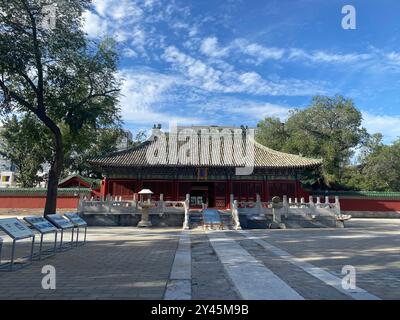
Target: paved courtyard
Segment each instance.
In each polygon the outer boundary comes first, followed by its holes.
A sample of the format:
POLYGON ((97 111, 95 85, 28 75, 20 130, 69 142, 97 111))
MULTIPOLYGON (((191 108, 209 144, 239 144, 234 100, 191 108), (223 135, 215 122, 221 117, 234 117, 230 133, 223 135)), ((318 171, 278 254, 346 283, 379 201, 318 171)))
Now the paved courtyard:
MULTIPOLYGON (((0 299, 300 299, 400 299, 400 220, 355 219, 350 221, 345 229, 251 230, 237 231, 209 231, 195 230, 183 232, 179 229, 167 228, 141 229, 126 227, 92 227, 88 229, 88 243, 84 246, 67 251, 42 261, 36 261, 26 268, 12 272, 0 272, 0 299), (43 290, 41 283, 44 276, 41 272, 44 265, 53 265, 56 271, 56 290, 43 290), (356 289, 345 290, 342 286, 342 268, 346 265, 354 266, 356 271, 356 289)), ((6 241, 2 259, 7 259, 11 242, 3 235, 6 241)), ((21 243, 20 256, 27 253, 29 243, 21 243)))

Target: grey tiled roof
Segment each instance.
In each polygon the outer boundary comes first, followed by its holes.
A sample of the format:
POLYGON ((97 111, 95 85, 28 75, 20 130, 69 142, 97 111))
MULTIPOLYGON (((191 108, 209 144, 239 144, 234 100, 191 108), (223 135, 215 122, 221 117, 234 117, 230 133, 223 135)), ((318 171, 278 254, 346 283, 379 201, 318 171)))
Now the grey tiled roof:
MULTIPOLYGON (((198 149, 196 157, 196 152, 193 152, 194 156, 183 161, 175 160, 169 151, 169 147, 166 148, 166 161, 150 162, 148 155, 154 154, 159 155, 156 150, 159 150, 159 144, 153 140, 147 141, 136 147, 123 151, 113 153, 103 157, 93 159, 89 161, 92 165, 105 168, 138 167, 164 166, 175 167, 191 167, 195 166, 216 167, 239 167, 244 166, 245 162, 240 157, 236 147, 233 143, 225 145, 222 141, 219 148, 212 148, 212 142, 210 138, 209 143, 202 144, 208 146, 208 148, 201 148, 201 138, 196 146, 195 140, 189 139, 189 142, 179 142, 179 150, 181 150, 183 144, 189 144, 191 151, 198 149)), ((314 159, 272 150, 256 142, 254 144, 254 167, 259 168, 310 168, 320 166, 323 160, 319 159, 314 159)))

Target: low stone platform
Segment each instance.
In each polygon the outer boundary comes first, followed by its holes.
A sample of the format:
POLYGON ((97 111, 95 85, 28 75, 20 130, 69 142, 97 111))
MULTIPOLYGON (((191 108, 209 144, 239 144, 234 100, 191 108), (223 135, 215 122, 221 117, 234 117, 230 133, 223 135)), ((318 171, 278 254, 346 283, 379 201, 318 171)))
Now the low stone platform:
MULTIPOLYGON (((83 214, 81 213, 82 218, 87 222, 89 226, 102 226, 106 227, 121 226, 137 226, 141 218, 141 214, 119 213, 97 213, 83 214)), ((151 214, 149 217, 153 227, 182 227, 184 219, 184 214, 172 213, 167 213, 161 214, 151 214)))

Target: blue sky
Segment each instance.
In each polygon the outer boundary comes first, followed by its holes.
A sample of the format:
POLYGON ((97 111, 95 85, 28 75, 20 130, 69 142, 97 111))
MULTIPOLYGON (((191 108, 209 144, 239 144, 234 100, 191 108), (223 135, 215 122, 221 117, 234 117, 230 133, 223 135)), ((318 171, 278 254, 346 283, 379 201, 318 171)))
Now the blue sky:
POLYGON ((345 1, 329 0, 200 1, 158 0, 93 0, 93 11, 85 13, 85 29, 89 37, 96 38, 106 35, 116 38, 121 55, 120 75, 124 80, 120 102, 125 126, 133 131, 148 129, 155 123, 162 123, 164 128, 173 119, 180 124, 254 125, 266 116, 278 116, 284 119, 291 108, 303 108, 309 104, 313 95, 320 94, 329 95, 340 94, 353 99, 363 114, 363 124, 371 133, 382 132, 386 143, 390 143, 400 135, 400 0, 349 0, 345 1), (356 8, 356 30, 345 30, 341 27, 342 7, 348 3, 356 8))

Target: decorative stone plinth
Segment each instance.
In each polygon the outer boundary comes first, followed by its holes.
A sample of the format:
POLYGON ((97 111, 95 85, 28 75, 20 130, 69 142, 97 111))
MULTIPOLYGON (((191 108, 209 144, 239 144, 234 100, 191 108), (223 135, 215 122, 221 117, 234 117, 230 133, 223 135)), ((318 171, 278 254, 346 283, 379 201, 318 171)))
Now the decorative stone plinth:
POLYGON ((150 222, 149 216, 148 207, 143 207, 143 211, 142 213, 141 220, 138 224, 137 227, 151 227, 152 225, 151 220, 150 222))

